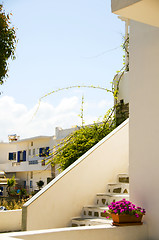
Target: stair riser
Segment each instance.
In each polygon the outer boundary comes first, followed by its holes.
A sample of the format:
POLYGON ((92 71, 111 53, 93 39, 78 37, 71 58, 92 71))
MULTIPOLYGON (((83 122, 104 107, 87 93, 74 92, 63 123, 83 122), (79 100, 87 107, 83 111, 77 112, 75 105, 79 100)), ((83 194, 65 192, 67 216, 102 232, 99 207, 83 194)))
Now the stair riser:
POLYGON ((118 182, 121 183, 129 183, 129 178, 128 174, 119 174, 118 177, 118 182))
POLYGON ((87 206, 82 209, 82 217, 79 217, 72 219, 71 224, 72 222, 72 227, 85 226, 90 226, 112 224, 112 220, 106 218, 111 216, 108 213, 108 209, 109 209, 107 205, 111 204, 113 202, 119 201, 123 199, 124 198, 129 201, 129 178, 128 174, 119 174, 117 178, 118 182, 119 183, 113 184, 108 184, 106 193, 99 193, 96 195, 95 206, 87 206))
POLYGON ((129 184, 108 184, 107 192, 110 193, 114 193, 125 194, 129 194, 129 184))
POLYGON ((111 204, 111 202, 119 201, 123 199, 124 198, 127 200, 129 200, 129 197, 128 196, 122 197, 124 196, 120 197, 114 196, 109 197, 111 196, 97 196, 95 204, 97 204, 99 206, 105 206, 111 204))
POLYGON ((87 218, 97 218, 106 219, 107 215, 108 216, 110 215, 108 213, 104 213, 104 210, 97 210, 99 209, 95 210, 92 210, 84 208, 82 212, 82 217, 87 218))

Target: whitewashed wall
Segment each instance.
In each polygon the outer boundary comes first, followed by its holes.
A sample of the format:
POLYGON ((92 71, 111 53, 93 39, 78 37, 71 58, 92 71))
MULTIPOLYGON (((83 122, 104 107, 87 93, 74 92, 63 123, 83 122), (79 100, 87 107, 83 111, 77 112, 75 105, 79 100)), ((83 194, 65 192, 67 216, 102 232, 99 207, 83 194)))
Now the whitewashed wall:
POLYGON ((158 189, 159 177, 159 28, 135 22, 131 22, 130 25, 130 171, 130 196, 133 201, 146 208, 147 212, 145 219, 148 224, 150 239, 157 240, 159 239, 159 229, 158 225, 159 219, 159 193, 158 189))
POLYGON ((22 210, 20 209, 16 210, 12 210, 4 211, 0 211, 0 232, 13 231, 20 231, 21 229, 22 212, 22 210))
POLYGON ((127 103, 129 103, 129 72, 125 72, 122 76, 121 74, 116 75, 115 79, 114 80, 114 84, 115 88, 117 88, 117 84, 120 79, 119 87, 118 100, 119 103, 121 101, 119 100, 124 100, 125 105, 127 103))
POLYGON ((0 240, 17 240, 15 239, 24 240, 98 240, 100 237, 100 240, 112 239, 113 240, 148 240, 147 237, 147 228, 146 224, 141 226, 130 226, 120 227, 108 226, 110 227, 103 226, 81 227, 75 228, 51 229, 35 231, 22 232, 16 233, 0 234, 0 240))
POLYGON ((13 152, 16 151, 16 144, 12 143, 2 143, 1 141, 0 146, 0 170, 4 170, 3 168, 6 166, 2 164, 6 164, 8 159, 8 153, 9 151, 13 152))
POLYGON ((122 173, 128 173, 128 120, 120 126, 102 140, 57 177, 26 203, 24 204, 22 217, 23 217, 22 229, 25 230, 44 229, 69 226, 72 217, 79 216, 84 205, 93 204, 96 193, 102 192, 106 192, 107 183, 111 183, 116 182, 117 174, 122 173))

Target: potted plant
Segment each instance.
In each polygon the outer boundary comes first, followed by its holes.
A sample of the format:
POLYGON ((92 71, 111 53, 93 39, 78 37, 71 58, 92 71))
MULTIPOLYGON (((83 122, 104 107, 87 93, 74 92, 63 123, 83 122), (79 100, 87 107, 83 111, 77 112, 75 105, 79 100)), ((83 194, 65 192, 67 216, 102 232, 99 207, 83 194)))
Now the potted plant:
POLYGON ((113 225, 121 226, 122 225, 129 225, 142 224, 142 218, 144 214, 145 216, 146 210, 140 207, 136 207, 132 202, 128 201, 125 199, 123 199, 123 200, 115 202, 112 202, 109 206, 108 204, 109 209, 108 211, 111 216, 113 221, 113 225))

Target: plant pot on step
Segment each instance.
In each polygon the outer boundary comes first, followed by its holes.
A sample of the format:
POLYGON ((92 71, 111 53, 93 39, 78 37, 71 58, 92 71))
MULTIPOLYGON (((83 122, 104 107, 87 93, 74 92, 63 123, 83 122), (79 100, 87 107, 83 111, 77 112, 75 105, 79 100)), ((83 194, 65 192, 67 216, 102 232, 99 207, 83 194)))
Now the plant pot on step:
MULTIPOLYGON (((122 200, 114 202, 113 202, 109 205, 108 206, 109 209, 108 212, 112 217, 113 223, 113 225, 119 226, 136 225, 140 225, 142 224, 142 220, 143 214, 144 216, 146 212, 144 208, 138 207, 134 204, 132 202, 125 200, 127 199, 122 199, 122 200)), ((104 212, 106 212, 105 210, 104 212)), ((106 218, 108 218, 107 216, 106 218)))
POLYGON ((135 215, 123 214, 113 214, 112 212, 111 217, 112 215, 113 225, 118 226, 122 226, 135 225, 139 225, 143 224, 142 221, 143 214, 140 214, 137 218, 135 215))

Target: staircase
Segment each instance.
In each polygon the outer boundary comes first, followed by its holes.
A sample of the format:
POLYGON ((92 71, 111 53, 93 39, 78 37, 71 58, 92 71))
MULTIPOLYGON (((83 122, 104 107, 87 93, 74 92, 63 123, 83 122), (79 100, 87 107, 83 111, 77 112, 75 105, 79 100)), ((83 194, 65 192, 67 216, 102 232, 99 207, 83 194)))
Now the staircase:
POLYGON ((90 226, 110 224, 111 224, 113 220, 105 218, 109 215, 108 214, 103 212, 109 210, 108 206, 111 202, 116 201, 122 200, 124 198, 128 200, 129 200, 129 176, 126 174, 119 174, 117 177, 117 183, 112 184, 108 184, 107 187, 106 193, 97 193, 95 201, 95 205, 91 206, 87 206, 83 207, 81 217, 77 217, 72 219, 72 227, 85 226, 90 226))

